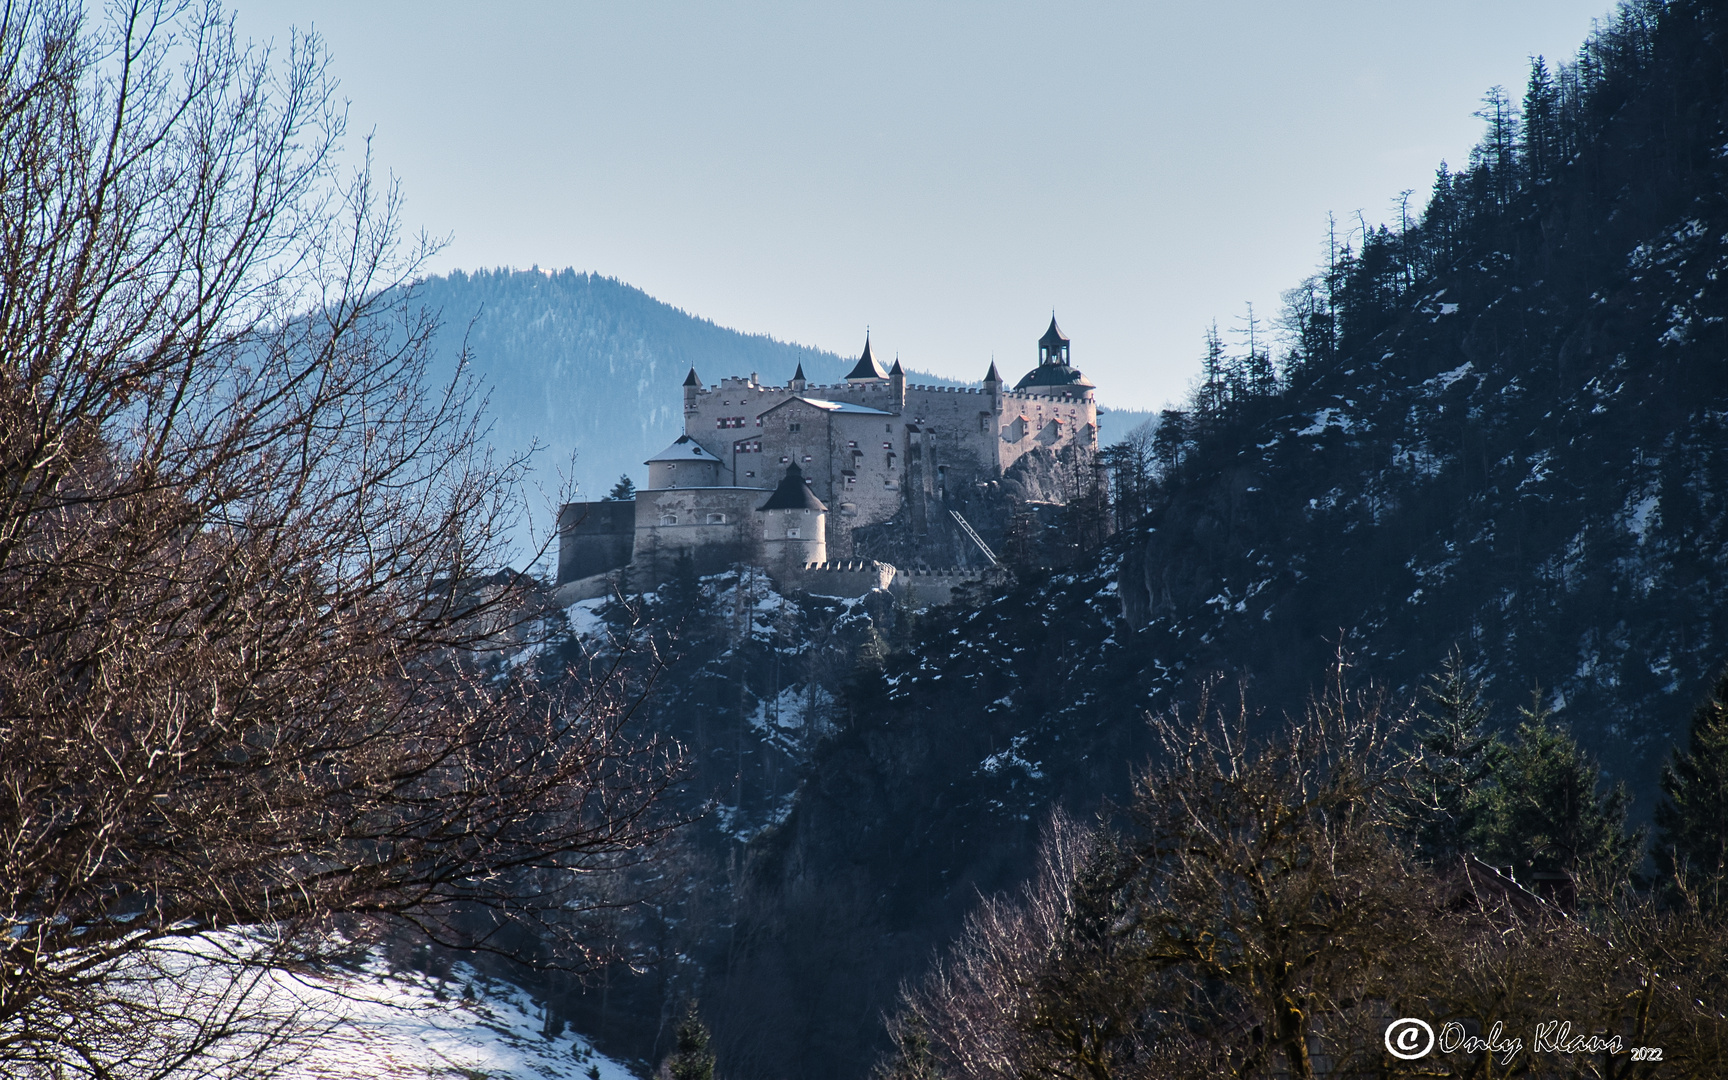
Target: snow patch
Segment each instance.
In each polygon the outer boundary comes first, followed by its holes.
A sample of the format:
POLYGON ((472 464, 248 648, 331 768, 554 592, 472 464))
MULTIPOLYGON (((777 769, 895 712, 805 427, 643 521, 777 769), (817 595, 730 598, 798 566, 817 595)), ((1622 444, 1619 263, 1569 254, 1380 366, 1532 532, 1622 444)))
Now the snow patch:
MULTIPOLYGON (((1467 361, 1458 367, 1432 377, 1421 384, 1430 394, 1443 392, 1461 379, 1472 373, 1473 362, 1467 361)), ((1444 305, 1451 308, 1456 309, 1457 305, 1444 305)))
POLYGON ((1342 410, 1334 408, 1325 408, 1317 411, 1313 416, 1313 424, 1294 433, 1300 437, 1317 436, 1323 433, 1330 427, 1336 427, 1345 432, 1352 430, 1353 422, 1342 410))
POLYGON ((1622 525, 1636 538, 1637 544, 1645 544, 1652 521, 1659 520, 1659 495, 1649 494, 1627 508, 1622 518, 1622 525))

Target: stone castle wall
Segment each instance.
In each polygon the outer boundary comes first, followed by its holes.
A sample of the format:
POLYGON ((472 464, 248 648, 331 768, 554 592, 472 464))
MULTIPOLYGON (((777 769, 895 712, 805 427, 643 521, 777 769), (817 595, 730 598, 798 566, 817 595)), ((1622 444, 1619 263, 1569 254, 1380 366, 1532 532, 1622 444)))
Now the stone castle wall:
POLYGON ((771 491, 789 464, 797 463, 830 511, 826 546, 832 559, 853 556, 852 530, 908 516, 918 532, 947 489, 994 480, 1030 451, 1096 446, 1096 405, 1085 396, 885 382, 807 386, 804 390, 762 385, 753 377, 723 379, 719 384, 686 394, 685 433, 721 461, 721 483, 771 491), (794 398, 829 401, 876 410, 887 415, 823 409, 794 398))
POLYGON ((1085 457, 1096 450, 1097 412, 1086 385, 1037 387, 1016 393, 997 381, 970 388, 906 383, 900 378, 801 387, 764 385, 753 375, 684 387, 684 434, 716 458, 716 464, 684 462, 652 469, 649 488, 639 492, 626 530, 616 504, 572 503, 561 511, 560 581, 586 580, 628 563, 633 587, 653 587, 686 554, 704 574, 738 563, 779 565, 779 572, 824 584, 792 586, 847 596, 890 586, 950 598, 955 588, 978 580, 979 572, 900 571, 887 562, 861 558, 855 532, 869 553, 908 562, 976 558, 970 550, 959 552, 950 509, 969 509, 980 493, 1003 491, 1007 480, 1025 496, 1049 498, 1060 463, 1085 457), (827 510, 822 568, 798 570, 794 549, 813 551, 808 544, 765 544, 759 507, 795 463, 827 510))

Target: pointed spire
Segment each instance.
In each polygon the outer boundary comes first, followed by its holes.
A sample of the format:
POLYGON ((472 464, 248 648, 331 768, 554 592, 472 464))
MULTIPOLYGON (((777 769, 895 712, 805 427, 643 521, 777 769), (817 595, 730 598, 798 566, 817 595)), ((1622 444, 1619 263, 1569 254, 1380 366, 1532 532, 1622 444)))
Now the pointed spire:
POLYGON ((896 375, 904 377, 904 371, 897 354, 895 360, 889 373, 891 377, 896 375))
POLYGON ((858 362, 850 373, 846 377, 848 381, 875 380, 885 380, 887 375, 873 358, 871 350, 869 335, 867 330, 867 337, 863 352, 858 362))
POLYGON ((800 362, 797 366, 792 381, 799 382, 807 381, 800 362))
POLYGON ((693 366, 689 370, 686 380, 684 380, 683 386, 688 387, 702 387, 701 381, 698 377, 693 366))
POLYGON ((1049 327, 1038 343, 1040 366, 1051 365, 1067 366, 1070 362, 1070 340, 1059 328, 1053 311, 1049 327))
POLYGON ((1004 381, 1000 375, 993 356, 987 373, 984 379, 984 383, 996 383, 1000 384, 1004 381))

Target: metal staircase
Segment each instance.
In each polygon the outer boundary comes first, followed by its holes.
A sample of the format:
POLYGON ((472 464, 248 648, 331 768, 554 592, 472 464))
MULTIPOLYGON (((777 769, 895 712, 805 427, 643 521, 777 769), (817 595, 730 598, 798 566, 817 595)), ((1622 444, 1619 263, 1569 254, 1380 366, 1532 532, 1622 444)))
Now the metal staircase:
POLYGON ((950 509, 950 513, 966 536, 977 546, 990 562, 991 566, 996 567, 1001 565, 994 553, 974 529, 957 510, 950 509))

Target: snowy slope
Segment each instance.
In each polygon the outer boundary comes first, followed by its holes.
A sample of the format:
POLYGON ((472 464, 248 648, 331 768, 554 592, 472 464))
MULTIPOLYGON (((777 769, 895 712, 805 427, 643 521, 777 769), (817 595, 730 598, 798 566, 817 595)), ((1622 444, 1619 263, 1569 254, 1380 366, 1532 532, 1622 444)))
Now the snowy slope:
POLYGON ((587 1041, 571 1032, 544 1038, 539 1010, 522 990, 510 984, 486 979, 464 965, 456 965, 448 982, 414 972, 392 972, 374 961, 360 971, 337 974, 283 974, 276 978, 276 1008, 292 1001, 311 1019, 327 1021, 327 1030, 311 1044, 295 1051, 293 1062, 282 1075, 293 1080, 333 1080, 352 1077, 426 1079, 447 1076, 473 1080, 630 1080, 635 1074, 621 1064, 595 1052, 587 1041))
MULTIPOLYGON (((361 952, 344 964, 259 964, 271 947, 269 936, 229 932, 161 943, 138 969, 158 973, 156 978, 133 983, 133 996, 172 1006, 167 1014, 226 1029, 234 1034, 197 1058, 214 1075, 227 1075, 227 1063, 253 1058, 264 1074, 288 1080, 440 1080, 631 1080, 639 1073, 595 1051, 589 1041, 570 1031, 547 1036, 543 1010, 518 986, 481 975, 469 965, 456 963, 446 978, 390 967, 378 949, 361 952)), ((155 1034, 171 1040, 175 1036, 166 1029, 155 1034)))

